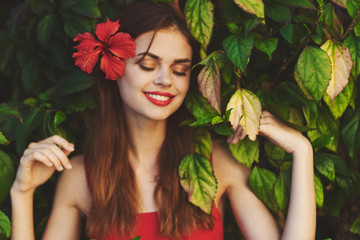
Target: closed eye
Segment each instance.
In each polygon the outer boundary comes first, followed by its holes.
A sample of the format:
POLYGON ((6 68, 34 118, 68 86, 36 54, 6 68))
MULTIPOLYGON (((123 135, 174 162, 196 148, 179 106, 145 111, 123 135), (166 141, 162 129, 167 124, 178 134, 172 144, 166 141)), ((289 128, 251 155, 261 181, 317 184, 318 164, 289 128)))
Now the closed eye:
POLYGON ((153 71, 156 69, 154 68, 147 67, 141 64, 139 64, 139 66, 142 70, 149 71, 153 71))
POLYGON ((186 76, 187 74, 187 72, 179 72, 173 71, 174 74, 180 76, 186 76))

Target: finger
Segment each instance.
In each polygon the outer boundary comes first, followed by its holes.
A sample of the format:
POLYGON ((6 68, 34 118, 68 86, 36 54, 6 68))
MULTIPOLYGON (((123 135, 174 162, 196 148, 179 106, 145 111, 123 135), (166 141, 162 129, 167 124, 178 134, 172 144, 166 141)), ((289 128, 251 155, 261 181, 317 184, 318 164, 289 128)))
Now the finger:
POLYGON ((33 161, 35 160, 41 162, 45 165, 49 167, 52 167, 53 165, 50 160, 50 159, 46 157, 46 156, 41 153, 37 151, 31 150, 29 150, 28 154, 23 156, 20 160, 20 161, 24 163, 33 161))
POLYGON ((75 151, 74 150, 74 145, 70 143, 65 139, 57 135, 52 136, 42 141, 44 143, 54 143, 62 148, 63 148, 69 152, 75 151))
POLYGON ((68 169, 71 169, 72 167, 72 166, 69 159, 68 158, 65 152, 58 147, 57 145, 53 144, 50 147, 50 149, 56 156, 60 161, 63 166, 68 169))
POLYGON ((63 150, 61 150, 58 146, 53 143, 46 143, 42 142, 41 144, 40 142, 33 146, 37 147, 25 150, 24 155, 27 154, 32 154, 34 150, 35 151, 41 152, 48 156, 55 165, 58 171, 59 170, 64 170, 60 168, 61 165, 67 169, 71 169, 73 167, 72 166, 69 160, 63 150), (50 152, 50 153, 47 152, 51 151, 50 152))
POLYGON ((64 167, 63 167, 61 162, 59 158, 49 149, 44 149, 41 153, 47 157, 55 167, 58 171, 60 171, 64 170, 64 167))

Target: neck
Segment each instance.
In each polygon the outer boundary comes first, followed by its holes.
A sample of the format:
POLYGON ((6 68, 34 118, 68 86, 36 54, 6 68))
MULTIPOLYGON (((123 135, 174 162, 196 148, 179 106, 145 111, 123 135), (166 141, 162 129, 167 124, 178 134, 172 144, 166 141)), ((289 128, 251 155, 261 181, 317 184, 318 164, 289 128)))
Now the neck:
POLYGON ((166 120, 156 121, 142 118, 140 119, 138 118, 134 119, 128 116, 127 118, 128 124, 133 146, 129 153, 130 160, 134 167, 139 166, 154 166, 156 163, 158 154, 165 138, 166 132, 166 120))

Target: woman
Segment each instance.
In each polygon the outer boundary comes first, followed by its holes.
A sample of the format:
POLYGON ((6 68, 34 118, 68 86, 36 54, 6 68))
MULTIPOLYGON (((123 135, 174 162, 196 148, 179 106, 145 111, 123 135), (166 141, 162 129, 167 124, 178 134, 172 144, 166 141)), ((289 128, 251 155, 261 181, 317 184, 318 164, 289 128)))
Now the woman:
MULTIPOLYGON (((280 234, 277 225, 270 213, 251 191, 247 184, 249 170, 234 160, 224 143, 215 141, 213 145, 212 156, 213 167, 218 183, 212 214, 208 215, 188 202, 186 192, 181 188, 177 169, 182 158, 193 151, 192 132, 187 126, 179 127, 179 123, 187 117, 183 102, 191 82, 190 74, 196 48, 183 20, 174 9, 165 4, 155 5, 147 1, 137 1, 119 14, 120 31, 127 33, 136 40, 136 53, 125 60, 125 71, 114 69, 107 63, 114 55, 116 43, 109 38, 119 39, 115 32, 101 37, 105 25, 98 27, 97 34, 102 43, 94 41, 90 35, 82 35, 77 39, 96 46, 94 54, 103 54, 100 67, 111 80, 99 79, 98 84, 100 108, 87 154, 67 159, 68 155, 74 150, 74 146, 57 135, 36 143, 31 143, 22 156, 16 178, 11 191, 13 211, 13 230, 12 239, 34 239, 32 204, 34 190, 51 176, 55 170, 64 171, 59 179, 52 211, 43 238, 48 239, 78 239, 81 232, 81 221, 84 217, 87 222, 87 231, 92 238, 107 239, 130 239, 139 235, 144 239, 222 239, 223 196, 228 195, 238 225, 246 239, 280 239, 280 234)), ((300 133, 282 124, 269 113, 263 112, 259 133, 294 155, 291 194, 288 215, 282 239, 313 239, 315 234, 315 205, 312 150, 311 145, 300 133)), ((234 143, 245 136, 239 132, 233 138, 234 143)), ((84 71, 91 72, 86 66, 76 62, 84 71)), ((85 63, 95 60, 89 57, 85 63)), ((75 60, 82 61, 81 56, 75 60)), ((121 62, 116 63, 121 68, 121 62)))

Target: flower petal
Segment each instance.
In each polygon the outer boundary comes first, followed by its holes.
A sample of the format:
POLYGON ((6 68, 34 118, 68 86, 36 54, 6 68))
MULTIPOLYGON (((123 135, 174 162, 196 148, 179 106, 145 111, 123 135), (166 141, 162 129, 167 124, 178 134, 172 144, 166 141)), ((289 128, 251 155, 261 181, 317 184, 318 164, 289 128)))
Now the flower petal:
POLYGON ((79 51, 88 51, 93 50, 97 47, 102 45, 102 43, 96 40, 89 32, 85 32, 84 34, 79 34, 72 40, 77 41, 81 42, 77 45, 78 46, 73 47, 79 51))
POLYGON ((108 48, 111 52, 112 53, 118 57, 123 59, 128 58, 134 57, 136 52, 135 49, 136 49, 136 45, 134 41, 128 33, 124 33, 120 32, 110 37, 110 38, 108 42, 108 48))
POLYGON ((125 66, 125 65, 124 61, 115 56, 108 52, 104 52, 101 61, 100 67, 102 71, 106 74, 106 79, 114 80, 122 76, 124 72, 125 66))
POLYGON ((101 49, 103 48, 98 48, 94 50, 91 50, 93 49, 87 51, 85 50, 80 50, 80 51, 73 54, 72 56, 75 60, 75 65, 79 67, 82 70, 90 74, 92 72, 93 68, 97 62, 99 55, 103 50, 101 49))
POLYGON ((112 34, 113 35, 119 29, 120 25, 118 22, 119 21, 113 22, 108 19, 107 20, 105 23, 101 23, 97 24, 96 29, 96 34, 99 40, 103 41, 101 42, 106 42, 112 34))

